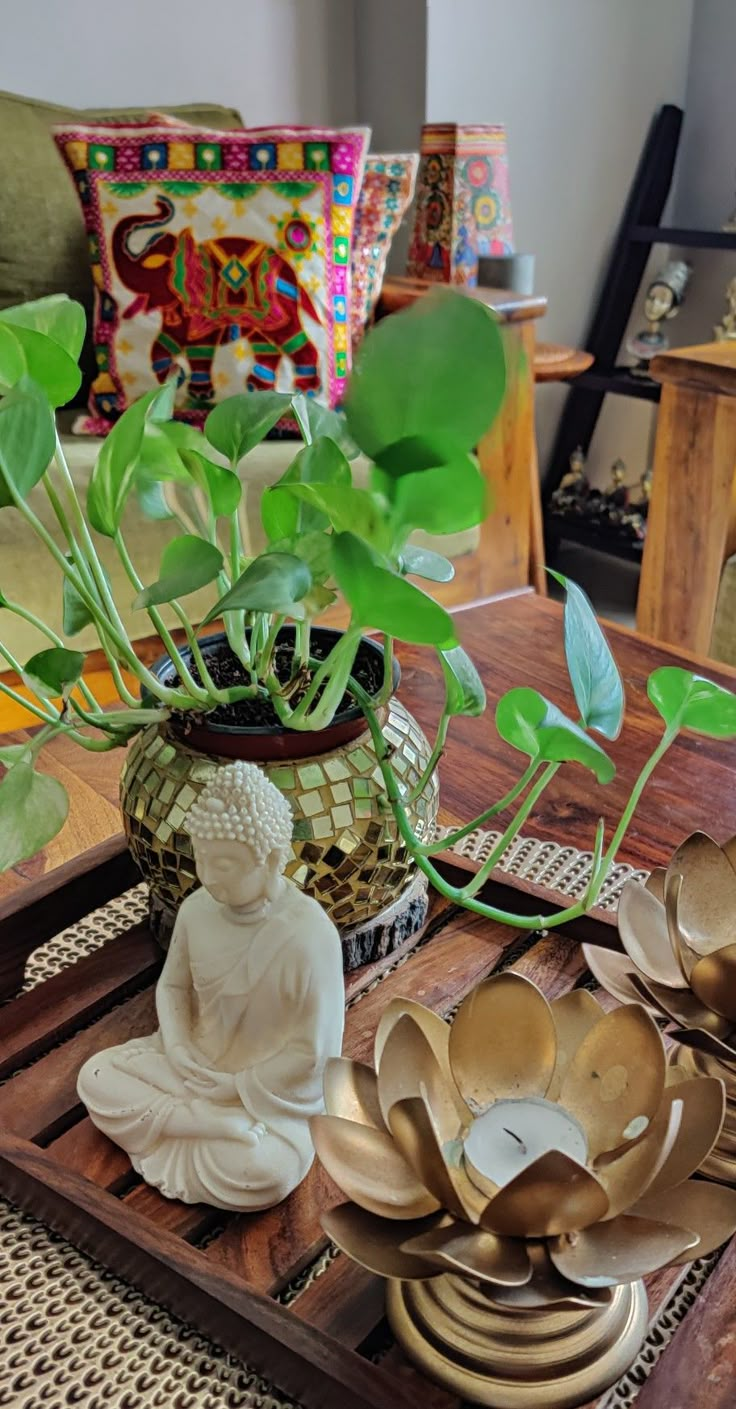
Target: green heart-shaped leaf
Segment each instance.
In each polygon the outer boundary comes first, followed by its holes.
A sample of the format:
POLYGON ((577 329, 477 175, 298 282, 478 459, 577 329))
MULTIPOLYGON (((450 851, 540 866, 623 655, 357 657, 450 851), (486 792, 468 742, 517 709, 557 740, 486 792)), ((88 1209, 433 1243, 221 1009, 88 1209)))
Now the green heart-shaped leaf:
POLYGON ((176 598, 187 596, 207 585, 216 579, 223 567, 223 556, 218 548, 195 535, 183 534, 166 545, 162 554, 159 579, 139 593, 132 604, 136 609, 170 602, 176 598))
POLYGON ((120 525, 126 502, 138 470, 147 468, 141 462, 141 454, 147 422, 158 423, 165 422, 172 416, 174 407, 175 385, 173 381, 147 394, 128 408, 116 423, 104 441, 97 458, 88 489, 87 500, 88 517, 92 527, 105 536, 113 538, 120 525))
POLYGON ((235 610, 245 610, 272 613, 289 614, 310 589, 312 581, 308 566, 295 555, 276 553, 267 553, 254 560, 205 618, 202 625, 206 625, 226 611, 235 610))
POLYGON ((711 681, 683 668, 666 666, 657 669, 649 676, 647 691, 650 700, 671 730, 687 728, 714 738, 728 738, 736 736, 736 695, 711 681))
POLYGON ((67 404, 75 396, 81 384, 81 372, 74 357, 52 339, 30 328, 14 324, 12 331, 22 349, 29 377, 41 387, 52 406, 57 407, 67 404))
POLYGON ((623 683, 611 651, 588 598, 579 586, 554 570, 547 570, 567 591, 564 612, 564 641, 567 666, 580 716, 586 728, 595 729, 609 739, 617 738, 622 727, 624 708, 624 694, 623 683))
POLYGON ((52 777, 35 772, 31 762, 22 758, 10 768, 0 783, 0 872, 5 871, 34 855, 52 840, 62 828, 68 814, 69 801, 63 785, 52 777))
POLYGON ((290 395, 266 391, 255 391, 230 397, 218 405, 209 413, 205 425, 205 435, 210 444, 228 459, 231 464, 235 464, 257 445, 261 443, 281 418, 290 414, 292 410, 292 399, 290 395))
POLYGON ((29 659, 22 671, 23 680, 39 695, 50 698, 65 697, 81 677, 85 661, 84 653, 61 647, 51 647, 37 653, 29 659))
POLYGON ((15 386, 27 372, 27 365, 23 351, 11 328, 0 323, 0 388, 8 389, 15 386))
POLYGON ((445 712, 452 716, 462 715, 473 716, 480 716, 486 708, 486 693, 482 682, 472 661, 463 648, 457 646, 452 649, 438 652, 444 676, 446 692, 445 712))
POLYGON ((453 580, 455 573, 454 565, 447 558, 428 549, 411 544, 407 544, 401 551, 401 566, 403 573, 418 576, 426 580, 440 582, 447 582, 453 580))
POLYGON ((71 299, 65 294, 58 293, 0 311, 0 322, 11 326, 22 327, 43 335, 57 344, 76 362, 81 354, 86 331, 86 318, 82 305, 71 299))
POLYGON ((380 552, 388 552, 391 545, 392 534, 379 501, 369 491, 342 484, 289 484, 284 491, 304 502, 325 516, 336 532, 350 532, 376 548, 380 552))
POLYGON ((315 532, 327 526, 328 514, 308 502, 300 502, 287 492, 289 486, 298 483, 340 484, 348 487, 352 484, 350 466, 344 454, 329 436, 321 436, 301 449, 280 479, 274 486, 264 491, 261 502, 261 518, 268 539, 272 543, 298 534, 315 532))
POLYGON ((493 315, 484 305, 456 292, 434 291, 417 300, 409 310, 383 320, 367 333, 357 354, 345 407, 348 431, 358 447, 389 474, 398 475, 429 469, 456 459, 474 449, 495 418, 505 390, 505 363, 500 333, 493 315))
POLYGON ((480 524, 485 518, 489 509, 488 487, 474 459, 466 455, 450 463, 393 479, 378 469, 373 471, 371 482, 374 489, 384 494, 392 506, 394 523, 403 532, 419 528, 438 535, 462 531, 480 524))
POLYGON ((329 437, 349 459, 355 458, 360 452, 349 436, 345 415, 324 406, 313 398, 297 393, 292 400, 292 408, 307 446, 321 437, 329 437))
POLYGON ((55 448, 55 426, 53 412, 46 397, 34 382, 24 378, 0 401, 0 507, 13 503, 10 484, 23 501, 45 472, 53 456, 55 448))
POLYGON ((499 735, 507 742, 531 758, 551 762, 577 762, 592 770, 600 783, 608 783, 615 775, 615 765, 602 749, 576 724, 570 720, 554 705, 535 690, 527 687, 517 687, 509 691, 499 700, 496 710, 496 725, 499 735))
POLYGON ((456 644, 455 628, 451 617, 441 606, 406 579, 380 565, 366 544, 349 532, 334 535, 332 543, 332 559, 334 576, 352 610, 353 621, 360 627, 371 627, 408 643, 436 645, 448 648, 456 644))

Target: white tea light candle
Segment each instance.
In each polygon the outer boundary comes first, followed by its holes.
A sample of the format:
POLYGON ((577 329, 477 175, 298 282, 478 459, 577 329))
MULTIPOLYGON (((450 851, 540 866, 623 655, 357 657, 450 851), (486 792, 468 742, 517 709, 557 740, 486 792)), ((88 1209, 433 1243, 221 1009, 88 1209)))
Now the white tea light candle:
POLYGON ((502 1187, 542 1156, 551 1151, 560 1151, 584 1166, 587 1159, 587 1142, 584 1131, 576 1119, 557 1105, 542 1098, 529 1098, 499 1100, 474 1121, 464 1143, 465 1166, 472 1180, 482 1191, 493 1193, 497 1187, 502 1187))

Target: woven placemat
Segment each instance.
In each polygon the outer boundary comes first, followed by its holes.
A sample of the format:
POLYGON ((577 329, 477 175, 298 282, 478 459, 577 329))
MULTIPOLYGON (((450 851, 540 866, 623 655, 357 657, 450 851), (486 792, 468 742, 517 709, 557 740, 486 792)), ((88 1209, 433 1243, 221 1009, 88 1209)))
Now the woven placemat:
MULTIPOLYGON (((93 1261, 34 1219, 0 1199, 0 1405, 13 1409, 147 1409, 296 1409, 293 1402, 232 1356, 93 1261)), ((146 889, 140 885, 68 929, 36 951, 28 962, 25 988, 34 987, 91 952, 146 915, 146 889)), ((503 858, 502 869, 547 886, 568 897, 578 898, 585 886, 591 863, 591 854, 527 838, 516 841, 503 858)), ((713 1257, 694 1264, 683 1287, 657 1320, 634 1366, 610 1393, 610 1409, 626 1409, 715 1262, 713 1257)), ((330 1247, 279 1296, 285 1302, 293 1301, 328 1265, 337 1252, 330 1247)), ((453 849, 481 862, 498 839, 498 833, 473 832, 453 849)), ((630 867, 617 866, 607 882, 600 904, 614 906, 624 881, 636 873, 630 867)))

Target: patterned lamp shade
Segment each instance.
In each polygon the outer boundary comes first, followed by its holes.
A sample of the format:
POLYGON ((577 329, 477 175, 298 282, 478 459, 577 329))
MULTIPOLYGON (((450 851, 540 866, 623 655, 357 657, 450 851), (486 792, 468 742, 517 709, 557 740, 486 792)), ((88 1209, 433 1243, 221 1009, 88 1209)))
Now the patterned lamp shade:
POLYGON ((509 196, 506 130, 503 126, 464 126, 456 124, 428 124, 422 128, 421 160, 417 186, 416 218, 407 271, 410 276, 443 282, 471 285, 477 284, 478 258, 514 252, 509 196))

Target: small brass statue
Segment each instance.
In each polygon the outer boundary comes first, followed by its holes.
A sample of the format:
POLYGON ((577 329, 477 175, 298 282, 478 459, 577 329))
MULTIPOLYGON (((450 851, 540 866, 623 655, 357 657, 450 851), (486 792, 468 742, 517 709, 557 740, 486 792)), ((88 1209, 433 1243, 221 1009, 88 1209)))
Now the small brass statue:
POLYGON ((637 376, 649 377, 649 365, 652 358, 669 347, 669 340, 660 327, 662 323, 675 317, 682 303, 692 270, 691 266, 683 261, 670 261, 647 288, 644 309, 648 325, 627 342, 626 350, 637 359, 630 371, 637 376))
POLYGON ((714 334, 717 341, 736 340, 736 276, 728 283, 725 293, 727 304, 727 310, 723 317, 721 322, 714 327, 714 334))

